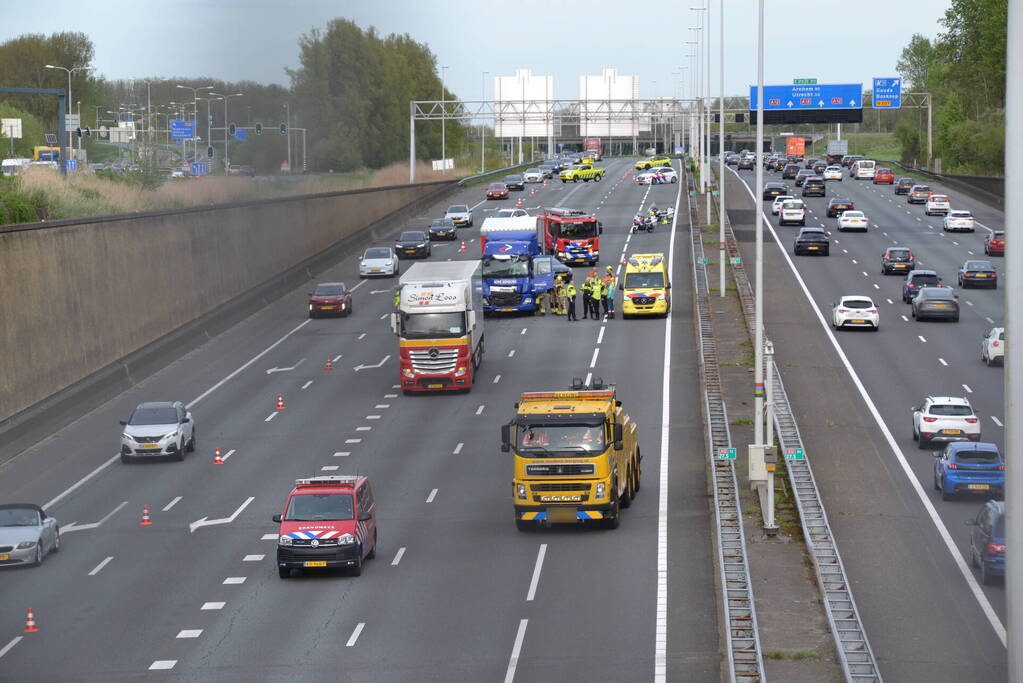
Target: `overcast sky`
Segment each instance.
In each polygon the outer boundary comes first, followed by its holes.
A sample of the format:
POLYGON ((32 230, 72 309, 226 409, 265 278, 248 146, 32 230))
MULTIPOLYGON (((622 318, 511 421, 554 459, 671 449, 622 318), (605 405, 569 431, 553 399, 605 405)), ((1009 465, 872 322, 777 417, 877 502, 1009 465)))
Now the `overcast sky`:
MULTIPOLYGON (((4 13, 0 28, 0 41, 22 34, 76 30, 85 32, 95 44, 97 72, 109 78, 203 76, 288 85, 285 67, 297 67, 298 37, 336 17, 350 18, 363 27, 375 26, 380 33, 407 33, 430 47, 446 70, 447 87, 462 99, 480 99, 483 71, 488 71, 487 97, 493 97, 493 75, 512 75, 517 68, 531 68, 536 75, 553 75, 555 98, 577 99, 580 73, 599 74, 603 67, 616 67, 621 75, 639 75, 642 97, 676 95, 679 90, 679 67, 694 63, 687 56, 701 14, 688 8, 711 3, 712 94, 718 93, 719 0, 663 0, 659 2, 526 0, 508 3, 459 0, 384 0, 376 2, 345 0, 149 0, 124 3, 71 0, 36 0, 4 13)), ((822 83, 863 83, 869 88, 872 77, 894 76, 897 57, 914 32, 934 37, 949 0, 860 0, 840 4, 807 0, 766 0, 765 83, 791 83, 793 78, 816 77, 822 83)), ((756 0, 725 0, 726 91, 734 95, 746 93, 756 77, 756 0)), ((685 71, 685 95, 690 93, 689 71, 685 71)))

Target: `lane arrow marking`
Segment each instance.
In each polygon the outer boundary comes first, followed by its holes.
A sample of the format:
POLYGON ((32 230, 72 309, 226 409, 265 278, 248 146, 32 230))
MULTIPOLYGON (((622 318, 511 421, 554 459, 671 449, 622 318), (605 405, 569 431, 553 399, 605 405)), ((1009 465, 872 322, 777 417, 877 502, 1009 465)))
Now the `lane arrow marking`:
POLYGON ((361 364, 353 368, 357 372, 364 369, 371 369, 380 368, 390 357, 390 355, 386 355, 381 361, 376 364, 367 365, 361 364))
POLYGON ((391 291, 393 290, 383 289, 381 290, 372 290, 371 289, 370 294, 376 295, 374 294, 386 293, 391 291))
POLYGON ((255 498, 250 496, 230 517, 211 520, 205 517, 195 521, 188 525, 192 534, 197 528, 214 525, 225 524, 233 522, 237 517, 255 498))
POLYGON ((60 534, 74 531, 85 530, 89 530, 97 528, 108 520, 120 510, 128 504, 128 501, 124 501, 97 522, 85 524, 79 524, 75 522, 60 527, 60 534))
POLYGON ((269 375, 278 372, 285 372, 290 371, 295 369, 299 366, 304 362, 305 358, 303 358, 293 366, 280 368, 276 367, 271 368, 266 370, 266 374, 269 375))

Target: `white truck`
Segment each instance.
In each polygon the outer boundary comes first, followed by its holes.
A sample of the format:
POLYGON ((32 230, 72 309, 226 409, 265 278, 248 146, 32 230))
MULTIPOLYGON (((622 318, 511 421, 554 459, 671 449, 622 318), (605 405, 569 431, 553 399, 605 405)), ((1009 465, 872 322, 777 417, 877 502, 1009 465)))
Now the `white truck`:
POLYGON ((399 382, 403 392, 450 391, 468 390, 472 387, 484 350, 484 325, 481 268, 480 260, 469 261, 419 262, 412 265, 400 277, 400 291, 397 310, 391 316, 392 329, 399 339, 399 382))

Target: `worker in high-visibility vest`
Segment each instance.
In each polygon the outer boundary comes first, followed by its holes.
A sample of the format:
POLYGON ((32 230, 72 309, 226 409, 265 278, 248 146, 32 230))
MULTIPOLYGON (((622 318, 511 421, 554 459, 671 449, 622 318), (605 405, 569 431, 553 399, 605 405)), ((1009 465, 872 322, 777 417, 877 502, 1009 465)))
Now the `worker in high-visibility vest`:
POLYGON ((577 292, 573 283, 569 281, 565 289, 567 306, 567 320, 574 321, 579 320, 576 316, 576 303, 575 299, 577 292))
POLYGON ((558 275, 553 292, 553 302, 552 306, 555 314, 560 315, 564 315, 566 312, 565 301, 565 284, 562 276, 558 275))
POLYGON ((605 295, 603 301, 605 308, 605 313, 609 319, 613 319, 615 310, 616 284, 616 280, 611 266, 607 266, 604 279, 605 287, 605 295))

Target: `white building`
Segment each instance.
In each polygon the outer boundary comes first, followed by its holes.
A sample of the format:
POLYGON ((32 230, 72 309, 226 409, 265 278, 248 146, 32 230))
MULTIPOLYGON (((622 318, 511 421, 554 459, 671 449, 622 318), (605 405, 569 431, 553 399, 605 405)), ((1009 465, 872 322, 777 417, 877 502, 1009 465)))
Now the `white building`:
POLYGON ((650 118, 638 115, 640 110, 637 105, 640 89, 640 81, 638 76, 621 76, 615 68, 604 68, 600 75, 580 75, 580 136, 587 137, 613 138, 615 137, 630 138, 649 128, 649 123, 644 127, 642 122, 650 118))
POLYGON ((495 134, 497 138, 512 138, 533 137, 546 139, 553 136, 553 118, 550 114, 551 102, 554 98, 553 93, 553 76, 534 76, 531 69, 520 69, 512 76, 499 76, 494 78, 495 134))

